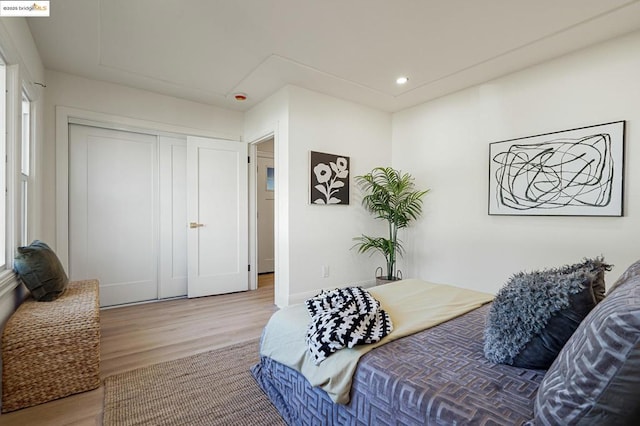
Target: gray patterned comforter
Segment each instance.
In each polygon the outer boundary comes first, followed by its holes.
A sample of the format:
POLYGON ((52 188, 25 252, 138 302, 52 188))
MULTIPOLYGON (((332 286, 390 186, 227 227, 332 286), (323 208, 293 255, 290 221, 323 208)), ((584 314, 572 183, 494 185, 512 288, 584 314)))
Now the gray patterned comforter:
POLYGON ((334 404, 322 390, 312 388, 303 376, 294 370, 265 357, 252 370, 253 375, 289 425, 519 425, 533 417, 533 404, 538 386, 544 375, 544 370, 530 370, 490 363, 483 356, 483 333, 488 304, 464 315, 429 329, 384 345, 364 355, 358 364, 351 391, 351 402, 346 405, 334 404))

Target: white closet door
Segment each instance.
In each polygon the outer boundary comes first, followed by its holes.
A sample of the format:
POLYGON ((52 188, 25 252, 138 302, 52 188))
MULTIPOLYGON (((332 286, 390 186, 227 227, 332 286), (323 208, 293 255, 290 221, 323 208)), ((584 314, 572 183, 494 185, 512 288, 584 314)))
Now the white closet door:
POLYGON ((158 202, 157 137, 150 135, 104 129, 80 125, 70 125, 69 167, 69 274, 71 279, 99 278, 100 282, 100 306, 107 306, 156 299, 158 295, 158 202))
POLYGON ((187 137, 187 214, 190 221, 187 240, 188 250, 188 297, 194 297, 248 290, 248 184, 247 143, 217 140, 198 137, 187 137))

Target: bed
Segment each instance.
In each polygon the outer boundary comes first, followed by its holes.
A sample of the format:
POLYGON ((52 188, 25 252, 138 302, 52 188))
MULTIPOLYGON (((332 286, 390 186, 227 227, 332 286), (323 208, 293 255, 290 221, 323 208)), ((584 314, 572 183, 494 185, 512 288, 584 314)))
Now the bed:
POLYGON ((385 424, 432 424, 436 425, 471 424, 517 425, 533 417, 533 398, 545 371, 527 370, 491 363, 484 358, 482 344, 484 321, 488 304, 454 319, 429 329, 394 341, 365 354, 360 360, 352 382, 350 403, 344 405, 334 403, 323 390, 311 386, 302 374, 267 357, 262 357, 260 362, 253 370, 254 376, 288 424, 319 424, 362 425, 385 424))
MULTIPOLYGON (((289 425, 457 425, 470 424, 497 425, 554 424, 562 419, 581 418, 598 418, 601 424, 627 424, 640 418, 640 408, 635 393, 640 381, 640 310, 640 261, 626 279, 629 283, 616 283, 617 297, 607 296, 607 303, 601 302, 580 326, 549 370, 519 368, 487 361, 483 351, 483 334, 490 303, 485 303, 451 319, 431 327, 385 343, 365 353, 360 357, 352 377, 348 403, 339 403, 319 386, 313 386, 301 372, 261 353, 260 362, 252 368, 252 375, 289 425), (590 386, 591 392, 598 387, 595 408, 591 394, 591 407, 585 411, 583 402, 570 404, 574 411, 564 411, 567 399, 574 398, 575 389, 562 389, 566 385, 576 385, 566 377, 581 377, 577 360, 597 337, 590 336, 590 323, 603 324, 620 318, 615 312, 632 310, 623 320, 630 362, 623 360, 600 360, 593 363, 605 362, 610 371, 606 383, 618 380, 620 374, 631 375, 635 378, 617 387, 621 395, 602 395, 610 391, 610 386, 590 386), (602 416, 600 400, 609 407, 617 404, 613 417, 602 416), (540 386, 544 386, 544 395, 538 395, 540 386), (635 332, 628 335, 630 322, 635 332), (573 341, 576 334, 583 339, 573 341), (554 414, 563 416, 553 420, 554 414), (545 401, 545 395, 553 396, 545 401)), ((616 329, 614 323, 608 330, 616 329)))

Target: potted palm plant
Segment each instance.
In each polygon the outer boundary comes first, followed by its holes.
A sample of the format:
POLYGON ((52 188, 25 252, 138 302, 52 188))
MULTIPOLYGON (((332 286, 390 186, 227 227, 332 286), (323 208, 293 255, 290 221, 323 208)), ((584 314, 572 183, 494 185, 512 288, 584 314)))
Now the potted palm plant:
POLYGON ((390 167, 376 167, 370 173, 355 177, 356 182, 365 194, 362 200, 362 205, 378 219, 388 221, 388 237, 374 237, 362 235, 353 239, 358 242, 353 246, 361 253, 372 253, 379 252, 385 257, 386 265, 386 275, 376 277, 379 283, 398 279, 397 257, 402 255, 404 251, 401 242, 398 238, 398 230, 407 227, 411 221, 416 219, 422 214, 422 198, 429 190, 416 190, 413 177, 408 173, 403 173, 390 167))

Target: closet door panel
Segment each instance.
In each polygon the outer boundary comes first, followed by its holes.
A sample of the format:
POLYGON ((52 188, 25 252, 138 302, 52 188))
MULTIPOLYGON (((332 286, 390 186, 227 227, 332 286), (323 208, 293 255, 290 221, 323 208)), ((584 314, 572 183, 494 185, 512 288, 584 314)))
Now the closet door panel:
POLYGON ((70 124, 69 179, 70 279, 96 278, 100 279, 100 296, 101 306, 107 306, 156 299, 158 295, 158 199, 157 140, 156 136, 70 124))

